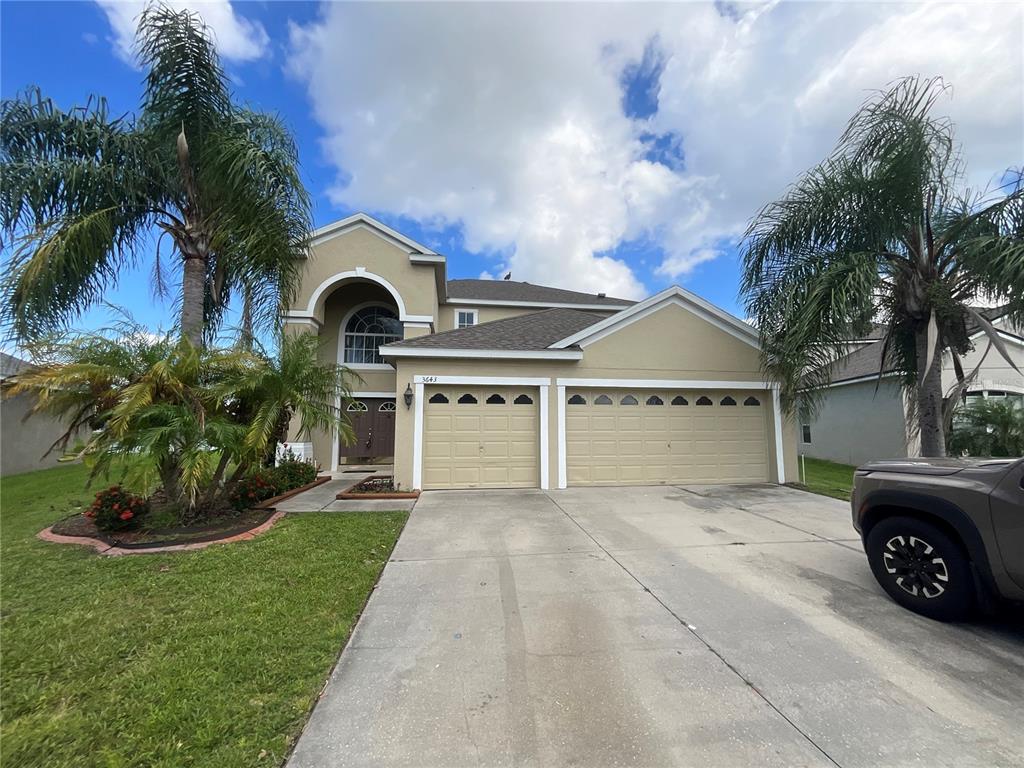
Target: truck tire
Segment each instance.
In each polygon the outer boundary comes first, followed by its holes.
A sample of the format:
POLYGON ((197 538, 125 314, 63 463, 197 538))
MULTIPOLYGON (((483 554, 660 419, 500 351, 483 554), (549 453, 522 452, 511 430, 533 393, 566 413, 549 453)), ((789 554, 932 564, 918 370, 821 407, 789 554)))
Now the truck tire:
POLYGON ((970 617, 976 608, 977 594, 969 560, 962 546, 937 526, 915 518, 898 516, 884 519, 871 529, 865 543, 869 564, 877 581, 893 600, 907 609, 939 621, 961 621, 970 617))

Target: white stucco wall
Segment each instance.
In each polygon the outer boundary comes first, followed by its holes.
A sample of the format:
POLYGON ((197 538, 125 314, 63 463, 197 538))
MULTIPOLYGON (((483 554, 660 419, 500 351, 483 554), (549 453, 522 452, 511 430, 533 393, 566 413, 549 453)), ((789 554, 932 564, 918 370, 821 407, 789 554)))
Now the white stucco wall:
POLYGON ((807 456, 855 465, 871 459, 896 458, 907 456, 907 441, 903 401, 899 386, 893 380, 884 380, 875 393, 876 382, 872 381, 834 387, 827 390, 820 411, 810 420, 811 432, 811 443, 803 442, 802 420, 798 428, 798 452, 807 456))

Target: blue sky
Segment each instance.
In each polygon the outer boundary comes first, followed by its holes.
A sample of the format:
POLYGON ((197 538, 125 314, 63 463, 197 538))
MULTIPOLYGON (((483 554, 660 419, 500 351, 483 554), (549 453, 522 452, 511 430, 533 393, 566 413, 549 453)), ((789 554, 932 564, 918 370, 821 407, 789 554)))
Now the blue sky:
MULTIPOLYGON (((269 3, 196 5, 216 30, 237 99, 282 116, 295 133, 318 227, 362 209, 447 255, 450 278, 513 272, 515 278, 637 297, 677 282, 739 315, 737 240, 750 216, 827 151, 867 90, 908 72, 944 74, 957 88, 948 110, 961 127, 973 181, 982 185, 1024 156, 1022 121, 1022 63, 1004 54, 1024 30, 1020 7, 904 4, 695 4, 654 6, 603 5, 528 6, 269 3), (928 45, 902 45, 907 29, 923 30, 928 45)), ((32 83, 66 109, 96 92, 107 97, 114 111, 136 109, 143 75, 127 62, 116 41, 126 30, 108 4, 4 2, 0 7, 0 90, 6 99, 32 83)), ((167 325, 172 308, 151 297, 149 265, 145 262, 109 296, 149 326, 167 325)), ((91 310, 81 324, 102 324, 105 311, 91 310)))

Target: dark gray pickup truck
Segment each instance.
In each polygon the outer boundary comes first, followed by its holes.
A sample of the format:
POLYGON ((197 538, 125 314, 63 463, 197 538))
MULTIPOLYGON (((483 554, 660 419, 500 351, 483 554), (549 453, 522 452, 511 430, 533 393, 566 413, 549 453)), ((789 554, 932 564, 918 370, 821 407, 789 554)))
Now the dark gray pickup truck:
POLYGON ((913 611, 938 620, 953 621, 967 619, 980 604, 993 598, 1024 602, 1024 459, 902 459, 870 462, 856 469, 851 500, 854 526, 860 533, 872 572, 881 586, 896 602, 913 611))

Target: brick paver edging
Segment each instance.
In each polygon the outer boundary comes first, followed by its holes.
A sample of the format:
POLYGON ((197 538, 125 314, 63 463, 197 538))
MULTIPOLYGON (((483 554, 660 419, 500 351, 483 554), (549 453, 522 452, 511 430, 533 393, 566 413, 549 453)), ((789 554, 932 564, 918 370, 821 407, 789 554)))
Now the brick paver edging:
POLYGON ((265 521, 252 529, 223 538, 206 541, 146 548, 127 548, 110 545, 103 541, 95 538, 63 535, 54 533, 51 526, 39 532, 36 536, 42 540, 55 543, 84 545, 92 547, 100 554, 111 556, 135 555, 200 550, 215 544, 224 544, 250 540, 271 528, 286 513, 279 511, 273 514, 265 521))

